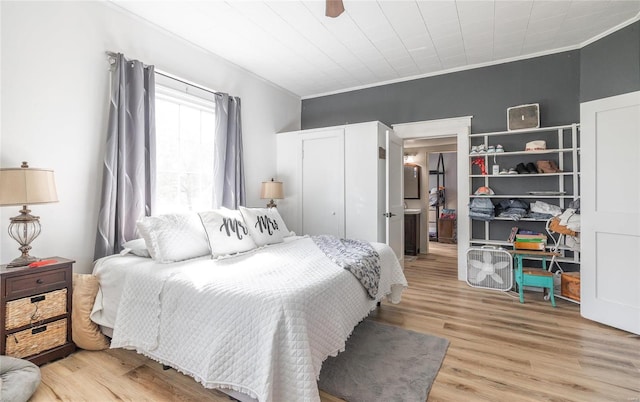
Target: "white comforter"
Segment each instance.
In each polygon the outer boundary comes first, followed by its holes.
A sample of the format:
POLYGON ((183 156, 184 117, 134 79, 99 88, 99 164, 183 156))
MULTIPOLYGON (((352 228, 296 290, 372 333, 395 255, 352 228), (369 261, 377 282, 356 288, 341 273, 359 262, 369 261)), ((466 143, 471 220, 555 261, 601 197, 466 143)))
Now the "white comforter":
MULTIPOLYGON (((293 241, 266 247, 242 256, 219 260, 200 259, 174 264, 159 264, 147 263, 131 268, 127 273, 116 317, 111 348, 130 348, 192 376, 207 388, 228 388, 247 394, 261 401, 319 401, 317 381, 323 360, 344 349, 345 342, 355 326, 374 308, 376 301, 367 298, 365 289, 352 274, 331 262, 308 237, 293 241)), ((373 243, 380 256, 382 265, 378 299, 388 295, 392 302, 399 302, 401 292, 407 283, 397 260, 388 245, 373 243)))

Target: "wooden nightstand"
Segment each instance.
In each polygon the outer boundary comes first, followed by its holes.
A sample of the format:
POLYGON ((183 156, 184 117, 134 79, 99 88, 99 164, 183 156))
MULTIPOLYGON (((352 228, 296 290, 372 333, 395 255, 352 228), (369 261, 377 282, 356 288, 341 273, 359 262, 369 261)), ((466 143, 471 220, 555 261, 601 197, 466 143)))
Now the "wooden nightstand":
POLYGON ((72 266, 75 261, 59 257, 47 257, 58 262, 36 268, 22 267, 8 268, 4 265, 0 266, 0 354, 27 359, 35 364, 40 365, 66 356, 76 350, 72 341, 71 322, 72 300, 72 266))

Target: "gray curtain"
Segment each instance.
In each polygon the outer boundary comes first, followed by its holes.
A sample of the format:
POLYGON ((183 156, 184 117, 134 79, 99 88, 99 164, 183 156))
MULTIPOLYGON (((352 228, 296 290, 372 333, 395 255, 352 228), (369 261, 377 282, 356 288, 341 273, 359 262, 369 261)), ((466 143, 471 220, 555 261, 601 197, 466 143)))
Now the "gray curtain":
POLYGON ((155 130, 155 84, 154 67, 145 65, 139 61, 126 59, 122 54, 116 54, 113 67, 106 150, 103 170, 102 193, 94 255, 96 259, 119 252, 124 242, 137 238, 136 222, 143 217, 151 215, 155 196, 155 157, 156 153, 155 130))
POLYGON ((243 162, 243 154, 241 120, 241 109, 240 98, 221 93, 216 93, 215 98, 216 110, 215 114, 216 118, 214 145, 214 169, 213 208, 223 207, 234 209, 245 205, 245 184, 243 162))

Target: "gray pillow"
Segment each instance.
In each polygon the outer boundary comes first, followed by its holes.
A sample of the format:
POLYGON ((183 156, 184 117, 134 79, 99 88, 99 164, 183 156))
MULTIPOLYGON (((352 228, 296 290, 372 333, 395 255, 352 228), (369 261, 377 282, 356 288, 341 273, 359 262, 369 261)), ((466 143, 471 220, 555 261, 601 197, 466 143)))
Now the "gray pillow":
POLYGON ((39 386, 41 378, 39 368, 34 364, 26 360, 11 357, 2 355, 0 358, 0 376, 2 401, 23 402, 27 402, 39 386))

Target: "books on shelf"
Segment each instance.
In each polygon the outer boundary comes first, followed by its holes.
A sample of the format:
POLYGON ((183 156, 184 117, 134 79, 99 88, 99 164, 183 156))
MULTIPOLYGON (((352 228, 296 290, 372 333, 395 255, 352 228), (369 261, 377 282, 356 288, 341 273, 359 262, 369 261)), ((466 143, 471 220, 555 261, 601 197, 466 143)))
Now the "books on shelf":
POLYGON ((547 241, 547 236, 541 233, 525 230, 521 230, 517 227, 512 227, 508 240, 511 244, 512 242, 515 249, 541 250, 545 250, 546 245, 547 241))
POLYGON ((515 241, 534 242, 546 242, 547 237, 543 234, 516 234, 515 239, 517 240, 515 241))

